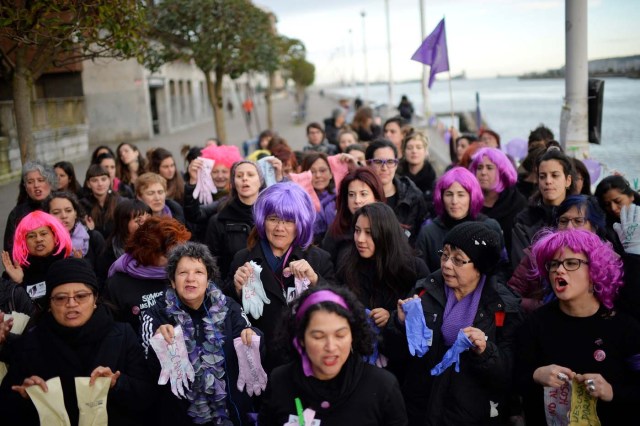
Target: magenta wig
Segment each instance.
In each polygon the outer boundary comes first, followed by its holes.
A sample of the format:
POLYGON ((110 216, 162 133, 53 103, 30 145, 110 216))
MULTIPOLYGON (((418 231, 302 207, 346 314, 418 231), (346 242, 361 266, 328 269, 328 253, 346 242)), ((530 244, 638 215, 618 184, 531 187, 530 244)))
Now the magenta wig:
POLYGON ((253 214, 257 232, 261 239, 265 239, 266 237, 264 224, 267 217, 273 215, 285 220, 294 221, 296 226, 296 235, 293 244, 305 249, 313 242, 313 226, 316 215, 314 207, 310 197, 301 186, 292 182, 282 182, 271 186, 262 191, 258 197, 253 207, 253 214))
POLYGON ((231 169, 234 163, 243 159, 238 148, 232 145, 212 145, 201 150, 201 156, 205 158, 214 160, 216 165, 223 165, 230 169, 231 169))
POLYGON ((482 209, 484 201, 484 195, 477 179, 470 171, 462 167, 454 167, 447 172, 438 179, 434 193, 434 204, 436 212, 441 218, 446 212, 444 207, 443 196, 444 191, 457 181, 470 195, 470 203, 469 214, 472 219, 475 219, 482 209))
POLYGON ((595 233, 583 230, 570 230, 555 232, 550 230, 541 232, 533 246, 532 251, 537 266, 535 272, 537 277, 548 279, 548 274, 545 265, 552 260, 558 251, 567 248, 576 253, 583 253, 589 261, 589 275, 592 282, 595 296, 604 306, 610 309, 613 307, 613 302, 617 295, 618 291, 623 284, 623 263, 619 256, 615 253, 610 243, 602 241, 595 233))
POLYGON ((485 157, 495 165, 498 172, 498 178, 492 190, 498 193, 502 192, 504 189, 509 188, 515 185, 517 181, 517 173, 515 168, 505 153, 499 149, 486 147, 481 149, 474 154, 472 163, 469 166, 470 171, 476 176, 478 166, 484 157, 485 157))
POLYGON ((26 235, 30 232, 41 227, 46 227, 50 228, 54 236, 55 246, 57 248, 56 255, 64 251, 65 258, 72 253, 72 244, 69 232, 60 221, 55 217, 42 211, 36 210, 25 216, 19 223, 15 231, 14 244, 12 254, 13 260, 24 266, 29 266, 28 258, 29 254, 26 235))

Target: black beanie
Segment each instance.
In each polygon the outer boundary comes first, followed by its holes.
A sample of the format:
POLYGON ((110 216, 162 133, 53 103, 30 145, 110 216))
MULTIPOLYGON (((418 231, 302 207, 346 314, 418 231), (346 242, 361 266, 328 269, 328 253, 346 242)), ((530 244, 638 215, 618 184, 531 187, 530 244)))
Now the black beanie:
POLYGON ((52 263, 48 270, 46 278, 46 285, 47 297, 50 297, 53 289, 60 285, 71 283, 83 283, 90 287, 94 293, 98 292, 97 276, 87 261, 79 258, 70 257, 52 263))
POLYGON ((470 259, 473 263, 473 265, 480 273, 485 274, 493 269, 499 263, 502 248, 499 234, 481 222, 473 221, 469 221, 458 225, 451 229, 444 238, 444 245, 448 244, 463 251, 470 259))

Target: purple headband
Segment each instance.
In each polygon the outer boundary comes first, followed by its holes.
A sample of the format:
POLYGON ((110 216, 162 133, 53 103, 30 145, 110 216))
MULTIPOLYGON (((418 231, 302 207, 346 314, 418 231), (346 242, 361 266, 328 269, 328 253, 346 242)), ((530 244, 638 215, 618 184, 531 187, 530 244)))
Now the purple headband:
MULTIPOLYGON (((296 321, 300 321, 306 311, 313 305, 324 302, 332 302, 342 307, 347 310, 349 310, 348 306, 343 298, 337 294, 329 290, 321 290, 312 294, 301 304, 296 313, 296 321)), ((307 355, 298 338, 294 336, 293 345, 301 357, 304 375, 308 377, 313 375, 311 363, 307 355)))

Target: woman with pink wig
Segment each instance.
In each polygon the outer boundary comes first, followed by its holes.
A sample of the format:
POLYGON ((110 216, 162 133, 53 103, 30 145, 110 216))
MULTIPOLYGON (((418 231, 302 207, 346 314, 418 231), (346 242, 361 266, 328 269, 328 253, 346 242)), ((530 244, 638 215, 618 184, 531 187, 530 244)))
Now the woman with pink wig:
POLYGON ((37 210, 26 215, 19 223, 16 229, 11 257, 7 251, 3 251, 2 260, 7 274, 12 281, 22 284, 33 301, 41 307, 47 304, 42 300, 46 293, 46 281, 48 268, 54 261, 71 256, 73 247, 69 232, 57 218, 47 213, 37 210))
POLYGON ((596 409, 589 419, 593 422, 596 415, 602 425, 624 424, 635 415, 640 399, 640 323, 630 316, 614 309, 614 302, 623 283, 622 262, 609 243, 602 241, 596 234, 583 230, 574 229, 556 233, 550 232, 542 233, 532 249, 537 264, 534 274, 548 280, 556 298, 532 313, 518 335, 516 380, 523 394, 526 424, 545 424, 546 403, 550 403, 554 393, 565 392, 559 389, 567 384, 579 388, 567 391, 575 395, 585 392, 584 400, 596 409))
POLYGON ((527 203, 525 198, 516 188, 517 172, 510 159, 500 149, 487 147, 479 150, 474 156, 469 168, 479 181, 484 197, 484 202, 481 212, 499 223, 504 235, 506 249, 510 254, 511 246, 511 237, 513 224, 516 215, 526 207, 527 203))
POLYGON ((483 222, 502 237, 502 233, 499 223, 481 213, 484 199, 481 187, 473 174, 467 169, 460 167, 454 167, 437 180, 434 192, 434 205, 437 217, 428 221, 421 229, 416 242, 416 247, 432 272, 440 269, 440 257, 437 252, 443 247, 443 242, 446 235, 452 228, 458 224, 469 221, 478 221, 483 222))

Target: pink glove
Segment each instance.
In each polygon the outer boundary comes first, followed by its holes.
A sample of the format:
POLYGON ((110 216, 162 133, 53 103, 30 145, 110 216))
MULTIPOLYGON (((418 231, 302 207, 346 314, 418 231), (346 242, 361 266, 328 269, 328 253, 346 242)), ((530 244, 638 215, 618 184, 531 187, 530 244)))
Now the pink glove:
POLYGON ((189 382, 193 382, 195 378, 193 367, 188 356, 181 327, 178 326, 174 328, 174 343, 168 344, 160 332, 150 339, 150 343, 156 354, 160 362, 162 368, 158 383, 163 386, 170 380, 173 394, 180 398, 185 397, 185 389, 189 391, 189 382))
POLYGON ((250 346, 243 344, 241 337, 235 338, 234 343, 239 365, 239 372, 237 386, 238 390, 242 391, 245 386, 249 396, 258 395, 266 389, 267 381, 267 375, 261 364, 261 359, 259 349, 260 341, 260 337, 256 335, 252 335, 252 341, 250 346))
POLYGON ((348 164, 344 161, 341 160, 341 155, 339 154, 328 157, 328 161, 333 177, 336 190, 339 190, 341 182, 348 173, 348 164))
POLYGON ((312 175, 310 171, 307 171, 297 174, 292 173, 288 175, 289 179, 294 182, 301 186, 308 194, 311 198, 315 209, 318 213, 321 209, 320 201, 312 185, 312 175))
POLYGON ((215 162, 209 158, 200 157, 203 163, 203 167, 198 172, 196 186, 193 193, 193 197, 197 199, 202 204, 209 204, 213 202, 213 194, 217 193, 217 188, 216 188, 211 175, 215 162))

